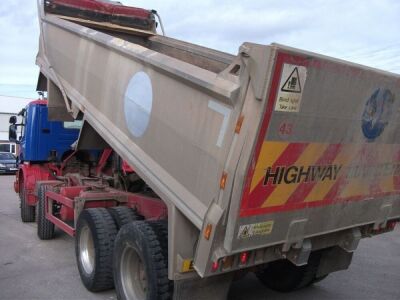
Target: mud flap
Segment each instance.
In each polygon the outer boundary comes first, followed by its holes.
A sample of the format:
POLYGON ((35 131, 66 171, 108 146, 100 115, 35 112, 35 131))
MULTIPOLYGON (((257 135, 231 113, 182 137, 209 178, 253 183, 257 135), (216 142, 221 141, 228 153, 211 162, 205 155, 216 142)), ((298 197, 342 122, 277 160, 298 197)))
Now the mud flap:
POLYGON ((189 299, 194 300, 222 300, 227 299, 228 294, 229 290, 233 277, 233 272, 231 272, 226 274, 204 278, 199 278, 182 280, 178 280, 174 282, 174 291, 173 300, 185 300, 189 299))
POLYGON ((351 263, 353 255, 353 252, 346 251, 340 247, 334 247, 328 250, 323 251, 320 262, 317 272, 317 278, 324 276, 337 271, 344 270, 348 269, 351 263))

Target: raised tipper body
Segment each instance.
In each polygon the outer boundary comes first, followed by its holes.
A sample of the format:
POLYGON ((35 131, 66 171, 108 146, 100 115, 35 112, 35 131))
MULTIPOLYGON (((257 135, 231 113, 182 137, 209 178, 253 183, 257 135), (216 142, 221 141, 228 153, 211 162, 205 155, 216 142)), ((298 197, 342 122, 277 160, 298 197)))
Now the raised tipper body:
POLYGON ((340 258, 340 262, 332 261, 332 256, 326 255, 325 265, 319 269, 319 275, 346 268, 361 238, 392 229, 400 214, 400 117, 400 76, 277 44, 266 46, 244 42, 236 56, 155 34, 155 28, 120 28, 121 24, 104 26, 55 14, 39 5, 41 33, 37 62, 41 71, 41 80, 47 79, 50 118, 63 119, 68 113, 74 117, 84 115, 85 121, 77 148, 100 143, 100 137, 128 163, 168 207, 169 278, 177 281, 191 277, 207 277, 287 258, 298 266, 306 264, 313 252, 327 249, 340 258))

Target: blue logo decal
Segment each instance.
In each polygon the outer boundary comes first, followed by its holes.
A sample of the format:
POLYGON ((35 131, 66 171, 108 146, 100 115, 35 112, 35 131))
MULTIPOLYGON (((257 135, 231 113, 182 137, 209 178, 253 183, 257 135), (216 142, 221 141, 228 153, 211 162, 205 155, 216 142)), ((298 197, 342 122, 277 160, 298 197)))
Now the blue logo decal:
POLYGON ((392 112, 392 108, 395 98, 393 93, 388 89, 377 88, 371 96, 366 103, 364 111, 362 117, 362 130, 364 135, 368 140, 372 141, 381 135, 389 121, 392 112))

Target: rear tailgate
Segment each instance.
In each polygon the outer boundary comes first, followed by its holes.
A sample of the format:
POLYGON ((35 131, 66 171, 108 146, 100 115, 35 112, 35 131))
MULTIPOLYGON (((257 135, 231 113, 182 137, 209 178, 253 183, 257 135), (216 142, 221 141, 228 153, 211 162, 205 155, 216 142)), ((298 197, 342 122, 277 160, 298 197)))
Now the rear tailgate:
POLYGON ((251 159, 247 164, 240 202, 236 210, 231 210, 224 247, 229 251, 236 252, 282 243, 289 246, 301 241, 307 237, 316 236, 364 224, 377 224, 400 216, 400 76, 280 46, 276 46, 271 53, 274 65, 267 94, 264 116, 259 128, 258 139, 252 151, 251 159))

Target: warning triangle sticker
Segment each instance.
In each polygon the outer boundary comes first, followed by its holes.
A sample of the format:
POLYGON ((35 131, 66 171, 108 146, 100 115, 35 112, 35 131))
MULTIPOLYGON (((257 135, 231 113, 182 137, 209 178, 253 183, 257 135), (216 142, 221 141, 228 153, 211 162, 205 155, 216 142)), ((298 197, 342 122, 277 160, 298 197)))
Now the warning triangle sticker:
POLYGON ((294 69, 286 80, 282 87, 281 86, 281 91, 288 92, 297 93, 301 93, 302 90, 300 80, 299 72, 297 67, 294 68, 294 69))
POLYGON ((242 232, 242 236, 246 236, 250 233, 249 232, 247 225, 243 230, 242 232))

